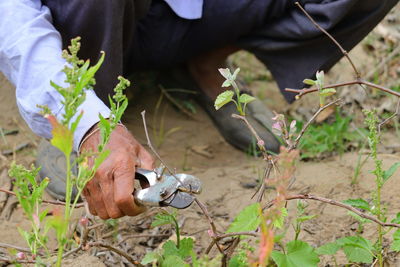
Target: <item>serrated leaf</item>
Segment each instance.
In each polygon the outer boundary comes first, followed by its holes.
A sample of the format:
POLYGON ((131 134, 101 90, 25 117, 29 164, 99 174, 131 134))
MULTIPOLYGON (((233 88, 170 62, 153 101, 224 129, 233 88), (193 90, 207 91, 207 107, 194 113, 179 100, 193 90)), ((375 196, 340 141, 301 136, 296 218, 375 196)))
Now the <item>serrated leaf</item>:
POLYGON ((275 227, 281 229, 283 227, 284 223, 284 218, 288 216, 288 212, 286 208, 282 207, 284 208, 281 208, 281 213, 279 217, 273 221, 274 228, 275 227))
POLYGON ((167 256, 161 265, 161 267, 190 267, 190 265, 186 263, 179 257, 175 255, 167 256))
POLYGON ((229 90, 226 91, 218 95, 217 99, 215 101, 214 105, 216 110, 220 109, 223 106, 231 101, 234 94, 234 92, 229 90))
POLYGON ((370 241, 360 236, 351 236, 349 237, 345 237, 337 240, 336 243, 341 246, 345 254, 347 259, 351 262, 362 263, 372 263, 374 255, 373 254, 373 247, 370 241))
POLYGON ((56 117, 52 115, 47 115, 46 117, 50 123, 52 127, 52 132, 51 130, 52 135, 51 144, 57 148, 65 154, 63 155, 70 155, 72 151, 73 145, 73 133, 65 126, 57 121, 56 117))
POLYGON ((151 226, 152 227, 162 226, 163 225, 174 224, 174 214, 164 213, 160 213, 156 214, 152 223, 151 226))
POLYGON ((314 80, 310 79, 304 79, 303 82, 305 84, 310 85, 312 85, 310 86, 315 85, 316 82, 314 80))
POLYGON ((259 203, 255 203, 250 205, 245 208, 237 215, 232 223, 229 227, 226 233, 238 232, 247 231, 253 231, 257 229, 261 222, 261 219, 259 215, 259 210, 261 207, 259 203))
POLYGON ((390 248, 392 250, 398 252, 400 251, 400 229, 397 229, 393 235, 393 241, 390 248))
POLYGON ((151 251, 153 252, 148 252, 142 260, 141 263, 143 265, 154 263, 156 263, 160 261, 161 257, 157 252, 151 251))
POLYGON ((175 244, 172 240, 168 240, 162 247, 163 251, 163 256, 166 257, 169 255, 174 255, 179 256, 179 251, 175 244))
POLYGON ((287 243, 286 253, 275 251, 272 252, 272 258, 278 267, 316 267, 320 261, 318 256, 314 249, 307 243, 299 240, 295 240, 287 243))
POLYGON ((329 96, 334 95, 336 92, 337 91, 333 88, 329 88, 325 89, 322 89, 319 94, 322 96, 326 97, 329 96))
POLYGON ((361 209, 366 211, 370 211, 370 206, 368 202, 365 200, 360 198, 358 199, 350 199, 343 201, 343 203, 351 206, 355 208, 361 209))
POLYGON ((246 104, 251 102, 255 100, 256 100, 256 98, 250 95, 246 94, 241 94, 239 98, 239 102, 242 103, 246 104))
POLYGON ((336 253, 341 247, 335 242, 331 242, 333 243, 328 243, 321 246, 315 250, 318 255, 332 255, 336 254, 336 253))
POLYGON ((393 176, 393 175, 400 166, 400 162, 397 162, 393 164, 388 170, 384 171, 383 178, 384 182, 385 182, 393 176))
POLYGON ((193 249, 193 239, 191 238, 183 238, 180 242, 180 246, 178 250, 179 255, 184 259, 189 256, 190 256, 193 249))

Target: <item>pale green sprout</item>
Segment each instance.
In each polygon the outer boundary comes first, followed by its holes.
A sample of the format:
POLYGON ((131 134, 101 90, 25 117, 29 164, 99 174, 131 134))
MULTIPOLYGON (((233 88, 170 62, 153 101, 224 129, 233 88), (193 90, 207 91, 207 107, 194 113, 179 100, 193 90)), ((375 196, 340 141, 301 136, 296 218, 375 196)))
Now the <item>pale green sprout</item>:
POLYGON ((243 116, 245 115, 246 105, 251 102, 255 100, 256 98, 250 95, 245 93, 241 93, 238 86, 236 82, 236 78, 241 68, 236 69, 233 74, 231 72, 229 68, 220 68, 219 71, 226 80, 223 82, 222 87, 233 87, 233 91, 231 90, 227 90, 218 95, 217 99, 215 101, 214 105, 216 110, 218 110, 229 102, 233 102, 236 106, 238 113, 243 116), (236 100, 233 98, 236 93, 236 100))

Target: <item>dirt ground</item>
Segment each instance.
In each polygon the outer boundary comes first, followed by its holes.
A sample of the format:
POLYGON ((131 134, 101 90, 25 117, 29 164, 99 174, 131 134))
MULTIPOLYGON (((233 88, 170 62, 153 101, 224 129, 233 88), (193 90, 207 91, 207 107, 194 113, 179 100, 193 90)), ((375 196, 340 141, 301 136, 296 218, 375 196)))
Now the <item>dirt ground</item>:
MULTIPOLYGON (((252 157, 235 149, 225 142, 204 112, 198 106, 193 120, 172 106, 168 100, 164 99, 159 109, 154 109, 161 93, 155 89, 148 91, 134 91, 124 122, 142 144, 146 143, 140 112, 146 110, 150 135, 154 142, 162 124, 165 134, 158 149, 161 156, 171 168, 176 168, 177 172, 186 172, 201 178, 203 185, 203 191, 199 198, 206 203, 219 231, 224 231, 238 212, 247 205, 253 202, 252 196, 265 164, 261 159, 252 157)), ((295 181, 290 189, 291 193, 308 193, 341 201, 350 198, 363 198, 370 199, 374 186, 374 177, 370 172, 373 168, 372 162, 368 161, 363 167, 357 184, 350 185, 359 153, 356 151, 315 161, 299 162, 296 173, 295 181)), ((14 160, 21 164, 28 165, 34 162, 37 145, 40 139, 31 132, 20 116, 15 101, 15 89, 0 75, 1 96, 0 101, 0 127, 4 130, 17 130, 17 133, 4 136, 0 141, 0 188, 12 189, 12 185, 7 173, 8 165, 14 160)), ((378 72, 377 81, 388 86, 400 85, 400 70, 399 55, 389 59, 381 68, 375 69, 382 61, 386 60, 390 52, 385 52, 388 46, 395 48, 400 45, 400 5, 359 45, 350 54, 364 74, 378 72)), ((254 93, 275 111, 284 112, 296 118, 307 119, 318 106, 314 96, 304 97, 289 107, 284 101, 268 72, 249 54, 242 52, 231 58, 231 63, 242 67, 242 76, 254 93)), ((305 223, 300 238, 316 247, 347 235, 354 235, 358 224, 345 210, 313 201, 308 201, 307 213, 318 217, 305 223)), ((27 223, 17 205, 14 197, 0 193, 0 242, 26 247, 16 228, 27 227, 27 223)), ((339 92, 345 100, 345 110, 354 114, 356 124, 362 121, 359 114, 362 108, 376 106, 383 112, 394 111, 396 104, 393 98, 380 96, 366 99, 365 92, 356 87, 352 87, 339 92)), ((179 221, 185 234, 196 238, 196 247, 200 252, 208 245, 209 239, 207 232, 208 224, 197 205, 179 212, 179 221)), ((124 236, 139 233, 172 233, 166 228, 149 229, 153 209, 147 213, 134 218, 124 218, 120 220, 115 234, 109 226, 104 226, 101 232, 111 240, 121 240, 124 236)), ((122 264, 120 258, 111 253, 93 249, 74 259, 70 258, 66 264, 72 266, 114 266, 122 264)), ((400 140, 392 127, 385 132, 380 155, 385 169, 400 160, 400 140)), ((399 195, 400 171, 383 187, 383 199, 390 219, 400 210, 400 200, 399 195)), ((156 238, 135 238, 123 243, 124 248, 136 257, 141 258, 145 252, 155 248, 164 239, 156 238)), ((347 62, 341 60, 328 75, 329 81, 333 82, 351 79, 352 74, 347 62)), ((373 240, 375 235, 375 225, 368 224, 363 235, 373 240)), ((389 266, 400 266, 400 256, 388 254, 389 266)), ((288 202, 289 213, 288 224, 295 213, 295 201, 288 202)), ((332 266, 331 258, 324 258, 319 266, 332 266)), ((293 236, 292 228, 289 224, 285 240, 290 240, 293 236)), ((344 264, 344 255, 339 255, 338 261, 344 264)), ((77 211, 77 217, 83 212, 83 209, 77 211)))

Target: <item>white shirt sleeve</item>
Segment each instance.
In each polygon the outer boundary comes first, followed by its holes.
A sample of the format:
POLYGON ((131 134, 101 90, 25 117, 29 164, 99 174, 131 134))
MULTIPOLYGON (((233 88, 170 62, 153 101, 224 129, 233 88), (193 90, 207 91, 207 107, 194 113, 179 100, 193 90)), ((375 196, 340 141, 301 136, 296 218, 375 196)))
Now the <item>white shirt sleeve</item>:
MULTIPOLYGON (((52 24, 52 19, 49 9, 38 0, 0 0, 0 69, 16 88, 17 105, 22 116, 32 130, 37 134, 46 138, 51 138, 51 127, 47 120, 40 115, 36 104, 47 105, 56 117, 61 121, 63 109, 61 102, 61 96, 50 84, 50 80, 65 87, 65 74, 61 71, 66 63, 61 55, 62 51, 61 37, 52 24)), ((79 125, 74 135, 74 149, 77 150, 80 142, 86 132, 99 120, 98 116, 99 112, 105 117, 109 117, 110 110, 96 95, 91 89, 87 94, 85 102, 79 107, 84 113, 79 125)))

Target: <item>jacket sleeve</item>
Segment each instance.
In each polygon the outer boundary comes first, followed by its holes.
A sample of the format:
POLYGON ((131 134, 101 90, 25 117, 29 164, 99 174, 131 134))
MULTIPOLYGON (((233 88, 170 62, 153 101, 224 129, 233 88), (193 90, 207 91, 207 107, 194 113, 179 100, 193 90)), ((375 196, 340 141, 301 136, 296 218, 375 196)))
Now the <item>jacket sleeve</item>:
MULTIPOLYGON (((20 113, 29 126, 36 134, 46 138, 51 138, 51 127, 47 120, 40 115, 38 105, 47 105, 57 118, 61 120, 63 109, 61 102, 61 95, 50 85, 50 81, 65 87, 65 74, 61 71, 66 63, 62 56, 62 44, 60 35, 53 26, 50 12, 48 8, 42 4, 40 0, 0 0, 0 69, 16 88, 16 99, 20 113)), ((83 111, 83 116, 74 136, 74 149, 77 150, 80 142, 87 130, 100 120, 98 116, 100 112, 104 117, 109 117, 109 109, 96 95, 91 89, 87 94, 85 102, 78 108, 83 111)))

